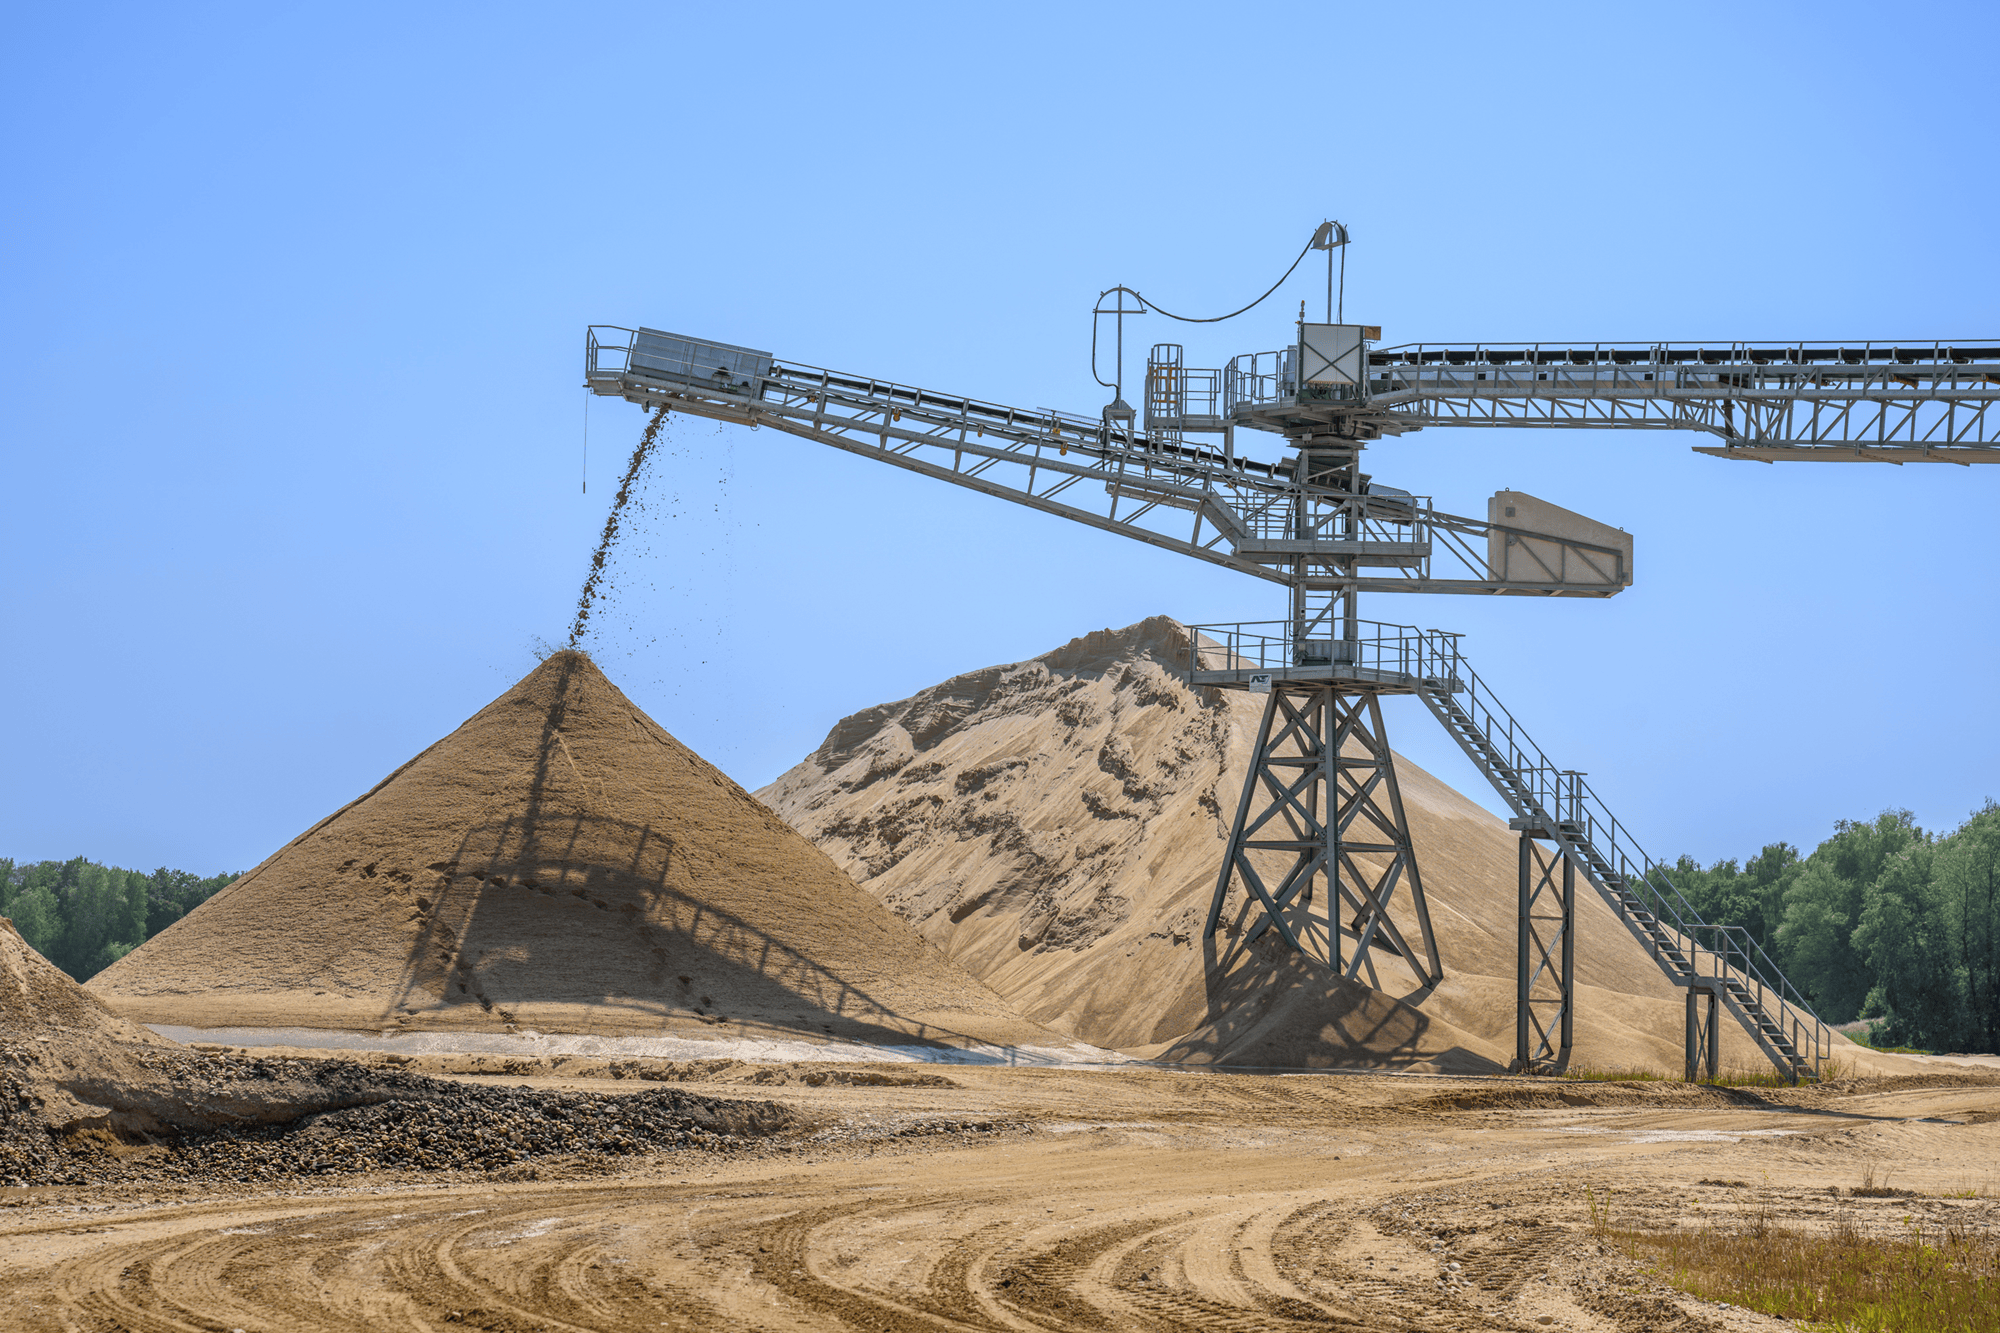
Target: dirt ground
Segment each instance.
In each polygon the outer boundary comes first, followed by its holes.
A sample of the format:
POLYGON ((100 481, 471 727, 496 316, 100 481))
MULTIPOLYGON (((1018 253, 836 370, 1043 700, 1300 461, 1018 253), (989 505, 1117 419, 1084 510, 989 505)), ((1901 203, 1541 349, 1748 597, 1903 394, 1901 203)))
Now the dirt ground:
MULTIPOLYGON (((197 1186, 144 1176, 146 1148, 106 1148, 122 1184, 0 1189, 0 1325, 21 1329, 243 1330, 644 1329, 872 1330, 1681 1329, 1781 1327, 1778 1321, 1672 1294, 1592 1235, 1591 1193, 1619 1226, 1823 1225, 1842 1215, 1883 1232, 1955 1211, 1980 1227, 2000 1220, 2000 1075, 1970 1068, 1809 1088, 1758 1091, 1427 1076, 848 1066, 836 1070, 723 1064, 650 1071, 705 1097, 771 1099, 796 1112, 795 1127, 774 1138, 620 1159, 558 1158, 493 1174, 386 1173, 271 1186, 237 1181, 197 1186), (1871 1177, 1882 1198, 1851 1194, 1871 1177)), ((566 1077, 550 1066, 462 1080, 599 1092, 631 1089, 629 1080, 566 1077)))

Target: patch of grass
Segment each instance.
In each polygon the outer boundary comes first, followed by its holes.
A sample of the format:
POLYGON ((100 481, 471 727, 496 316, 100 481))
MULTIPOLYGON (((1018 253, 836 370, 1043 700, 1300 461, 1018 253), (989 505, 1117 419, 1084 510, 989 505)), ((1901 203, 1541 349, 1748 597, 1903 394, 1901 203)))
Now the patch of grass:
POLYGON ((1720 1072, 1716 1078, 1698 1080, 1704 1086, 1735 1088, 1783 1087, 1792 1086, 1792 1081, 1775 1069, 1755 1070, 1737 1070, 1720 1072))
POLYGON ((1667 1076, 1651 1069, 1638 1067, 1620 1068, 1580 1065, 1572 1066, 1563 1073, 1562 1078, 1573 1081, 1608 1082, 1639 1081, 1668 1081, 1667 1076))
POLYGON ((1914 1197, 1914 1191, 1889 1186, 1889 1173, 1885 1171, 1878 1178, 1875 1164, 1871 1163, 1865 1167, 1861 1183, 1850 1190, 1853 1197, 1880 1198, 1914 1197))
POLYGON ((1938 1198, 1967 1200, 1980 1199, 2000 1199, 2000 1179, 1989 1175, 1983 1178, 1975 1178, 1969 1175, 1960 1175, 1951 1189, 1937 1191, 1938 1198))
POLYGON ((1592 1198, 1592 1215, 1599 1233, 1673 1285, 1704 1299, 1727 1302, 1833 1333, 2000 1333, 2000 1237, 1951 1219, 1940 1226, 1905 1218, 1903 1235, 1865 1236, 1846 1218, 1824 1233, 1774 1226, 1767 1217, 1752 1218, 1745 1228, 1662 1233, 1613 1228, 1592 1198))

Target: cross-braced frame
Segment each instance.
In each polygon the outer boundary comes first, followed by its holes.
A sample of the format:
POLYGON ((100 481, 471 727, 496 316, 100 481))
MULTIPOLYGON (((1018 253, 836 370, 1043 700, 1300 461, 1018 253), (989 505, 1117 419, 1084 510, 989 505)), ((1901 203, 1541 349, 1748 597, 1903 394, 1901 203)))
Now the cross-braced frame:
POLYGON ((1204 930, 1211 938, 1220 924, 1232 881, 1240 878, 1251 901, 1247 943, 1274 927, 1291 947, 1354 980, 1365 971, 1370 986, 1380 986, 1371 951, 1378 945, 1402 956, 1424 984, 1435 984, 1443 975, 1376 693, 1347 693, 1327 682, 1280 682, 1273 684, 1204 930), (1421 947, 1413 946, 1390 913, 1398 888, 1406 884, 1421 947), (1254 853, 1289 854, 1291 863, 1276 884, 1268 884, 1255 863, 1254 853), (1317 895, 1324 915, 1311 912, 1317 895), (1345 946, 1344 933, 1354 938, 1351 953, 1345 946))
POLYGON ((1686 989, 1686 1045, 1684 1078, 1686 1082, 1714 1081, 1719 1073, 1718 992, 1713 986, 1691 985, 1686 989))
POLYGON ((1575 1003, 1574 937, 1576 866, 1560 842, 1545 850, 1537 840, 1539 830, 1523 828, 1520 834, 1518 920, 1516 1073, 1563 1073, 1572 1053, 1575 1003))

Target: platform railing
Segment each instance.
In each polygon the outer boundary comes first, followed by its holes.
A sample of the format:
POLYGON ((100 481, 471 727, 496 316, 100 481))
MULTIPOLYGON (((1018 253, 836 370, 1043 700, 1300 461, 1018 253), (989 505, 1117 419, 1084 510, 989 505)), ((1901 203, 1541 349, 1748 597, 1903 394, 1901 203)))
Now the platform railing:
POLYGON ((1328 492, 1313 493, 1303 531, 1297 506, 1291 497, 1278 497, 1273 501, 1238 511, 1247 536, 1264 539, 1407 542, 1431 527, 1435 511, 1432 497, 1399 494, 1392 496, 1346 496, 1328 492), (1354 531, 1344 532, 1337 530, 1343 518, 1351 522, 1354 531))
POLYGON ((1238 405, 1251 405, 1281 401, 1297 395, 1296 348, 1282 348, 1273 351, 1240 355, 1231 359, 1224 372, 1224 413, 1233 414, 1238 405))
POLYGON ((621 375, 628 369, 632 331, 614 326, 589 326, 586 331, 586 378, 621 375))
POLYGON ((1341 671, 1404 679, 1412 686, 1427 682, 1434 688, 1449 690, 1454 686, 1448 677, 1423 675, 1426 670, 1451 660, 1426 645, 1440 632, 1383 622, 1357 621, 1355 638, 1343 638, 1336 624, 1298 638, 1294 621, 1276 620, 1188 627, 1188 671, 1280 672, 1302 667, 1338 667, 1341 671))

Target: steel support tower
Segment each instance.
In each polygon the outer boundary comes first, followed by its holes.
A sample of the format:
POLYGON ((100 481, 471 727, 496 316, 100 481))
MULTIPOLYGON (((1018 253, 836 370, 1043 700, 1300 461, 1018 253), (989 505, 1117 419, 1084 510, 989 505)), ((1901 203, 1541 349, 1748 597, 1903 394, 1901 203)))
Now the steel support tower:
POLYGON ((1366 970, 1369 986, 1380 985, 1370 950, 1379 946, 1405 959, 1426 986, 1444 977, 1376 693, 1369 687, 1327 682, 1288 682, 1271 687, 1203 934, 1212 939, 1222 921, 1232 881, 1239 879, 1259 915, 1244 937, 1247 945, 1273 927, 1295 950, 1324 961, 1349 980, 1366 970), (1399 887, 1404 887, 1421 949, 1414 947, 1389 910, 1399 887), (1281 880, 1268 885, 1251 857, 1257 851, 1290 858, 1281 880), (1322 916, 1312 914, 1316 894, 1324 905, 1322 916))
POLYGON ((1560 1074, 1566 1070, 1573 1050, 1575 1006, 1575 910, 1576 864, 1556 830, 1517 820, 1511 822, 1519 832, 1517 937, 1516 1055, 1513 1067, 1518 1072, 1560 1074), (1553 845, 1548 851, 1540 845, 1545 841, 1553 845))
POLYGON ((1686 990, 1685 1060, 1684 1081, 1715 1081, 1719 1073, 1719 1044, 1718 1007, 1721 988, 1713 980, 1689 985, 1686 990))

